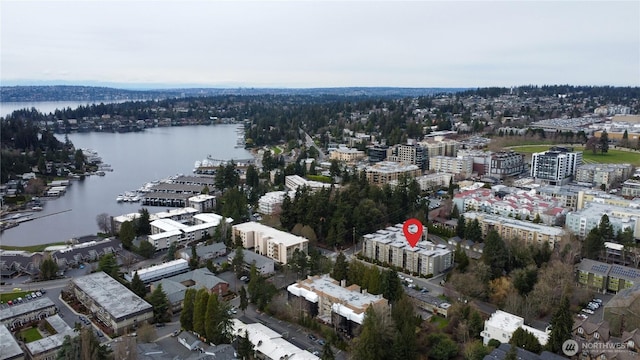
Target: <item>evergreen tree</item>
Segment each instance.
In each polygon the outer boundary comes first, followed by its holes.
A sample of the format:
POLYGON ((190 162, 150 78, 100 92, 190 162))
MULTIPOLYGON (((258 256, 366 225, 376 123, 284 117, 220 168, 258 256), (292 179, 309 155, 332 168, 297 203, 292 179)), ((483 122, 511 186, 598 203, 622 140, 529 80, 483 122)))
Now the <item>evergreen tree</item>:
POLYGON ((249 338, 248 330, 245 330, 244 336, 238 336, 238 351, 237 351, 239 359, 244 360, 251 360, 255 357, 253 356, 254 348, 252 343, 249 338))
POLYGON ((207 340, 210 342, 216 343, 213 339, 218 337, 218 324, 217 322, 220 317, 219 310, 220 312, 220 307, 219 300, 217 294, 211 294, 208 299, 205 315, 205 332, 207 340))
POLYGON ((169 322, 171 315, 171 305, 167 297, 162 288, 160 283, 149 296, 146 300, 153 306, 154 318, 154 322, 159 323, 169 322))
POLYGON ((119 237, 121 241, 124 248, 130 251, 133 247, 133 241, 136 236, 134 227, 132 221, 125 221, 121 226, 119 232, 119 237))
POLYGON ((388 345, 392 343, 393 337, 390 323, 384 314, 378 314, 371 305, 367 308, 360 335, 355 341, 352 351, 352 358, 355 360, 386 360, 392 358, 392 347, 388 345))
POLYGON ((460 243, 459 242, 456 246, 456 250, 454 256, 455 261, 457 265, 457 269, 462 273, 466 272, 470 262, 465 250, 462 247, 460 243))
POLYGON ((244 271, 244 249, 242 246, 238 246, 235 250, 234 256, 232 260, 231 266, 237 278, 241 277, 244 271))
POLYGON ((482 258, 485 264, 489 266, 491 270, 491 278, 494 279, 502 276, 507 269, 508 255, 507 249, 505 244, 498 233, 494 230, 491 230, 487 235, 483 252, 482 258))
POLYGON ((204 287, 196 293, 193 315, 193 331, 198 334, 202 336, 206 336, 205 323, 205 319, 209 295, 208 291, 204 287))
POLYGON ((346 279, 348 274, 349 268, 348 264, 346 260, 346 257, 343 252, 341 252, 337 255, 335 264, 333 269, 332 278, 339 281, 346 279))
POLYGON ((510 347, 504 358, 504 360, 519 360, 518 356, 517 347, 515 346, 510 346, 510 347))
POLYGON ((154 255, 156 250, 155 246, 148 241, 141 241, 139 248, 137 249, 137 253, 145 258, 149 259, 150 258, 154 255))
POLYGON ((531 333, 519 327, 512 335, 511 339, 509 342, 512 346, 519 347, 531 352, 536 353, 540 353, 542 348, 539 342, 535 336, 531 333))
POLYGON ((118 272, 119 266, 115 257, 113 254, 109 253, 110 254, 103 255, 100 259, 98 264, 97 271, 102 271, 114 278, 118 279, 118 272))
POLYGON ((176 255, 177 245, 175 241, 173 242, 171 242, 167 250, 167 252, 165 256, 165 259, 168 261, 172 261, 176 259, 176 255))
POLYGON ((546 350, 560 354, 562 345, 566 340, 570 339, 573 325, 573 321, 568 297, 564 296, 561 301, 560 305, 557 310, 553 315, 550 324, 552 328, 546 347, 546 350))
POLYGON ((323 344, 323 349, 321 354, 320 357, 321 360, 335 360, 335 356, 332 349, 330 344, 327 342, 325 342, 324 346, 323 344))
POLYGON ((242 286, 239 291, 240 301, 240 309, 244 312, 248 306, 248 299, 247 292, 244 286, 242 286))
POLYGON ((480 335, 484 328, 484 322, 479 312, 475 310, 471 312, 469 320, 469 334, 471 338, 473 338, 477 339, 481 338, 481 335, 480 335))
POLYGON ((538 224, 542 222, 541 218, 539 213, 536 213, 536 215, 533 221, 532 221, 533 223, 538 224))
POLYGON ((190 288, 185 291, 185 296, 183 302, 183 308, 181 312, 180 319, 181 327, 189 331, 193 331, 194 311, 195 302, 197 290, 192 288, 190 288))
POLYGON ((629 145, 628 132, 625 128, 625 130, 622 137, 621 145, 625 147, 628 147, 629 145))
POLYGON ((416 317, 414 310, 413 305, 406 295, 400 298, 393 306, 391 315, 396 329, 393 344, 393 358, 398 360, 415 359, 417 356, 416 317))
POLYGON ((608 134, 606 130, 603 130, 599 139, 599 146, 602 154, 607 153, 609 148, 609 143, 608 134))
POLYGON ((482 242, 482 230, 480 226, 479 222, 477 218, 470 222, 465 225, 465 238, 472 241, 477 242, 482 242))
POLYGON ((599 235, 602 237, 604 241, 610 241, 614 239, 614 230, 612 225, 607 214, 603 214, 600 222, 598 228, 599 235))
POLYGON ((430 350, 428 354, 430 359, 439 360, 448 360, 456 356, 458 352, 458 348, 457 344, 446 335, 442 333, 431 333, 427 338, 429 345, 430 350))
POLYGON ((394 303, 401 298, 404 292, 400 280, 396 271, 392 269, 384 270, 382 274, 381 291, 383 297, 387 299, 389 302, 394 303))
POLYGON ((149 212, 146 208, 142 208, 139 212, 140 216, 137 220, 137 227, 136 232, 138 236, 149 235, 151 234, 150 216, 149 212))
POLYGON ((58 273, 59 269, 58 265, 55 260, 52 259, 50 255, 47 255, 45 259, 41 263, 39 268, 40 270, 40 276, 42 280, 50 280, 56 278, 58 273))
POLYGON ((466 223, 464 215, 462 215, 462 214, 458 216, 458 219, 456 229, 456 235, 462 239, 465 238, 465 234, 466 226, 465 228, 466 223))
MULTIPOLYGON (((461 215, 457 206, 457 205, 454 204, 453 208, 451 212, 451 218, 454 218, 459 219, 461 215)), ((457 223, 460 224, 460 222, 457 223)))
POLYGON ((590 259, 597 260, 601 252, 604 248, 604 240, 599 231, 598 228, 593 228, 586 237, 584 241, 583 249, 585 257, 590 259))
POLYGON ((131 289, 134 293, 144 299, 147 293, 147 289, 144 283, 140 278, 137 271, 136 271, 132 279, 130 286, 131 289))

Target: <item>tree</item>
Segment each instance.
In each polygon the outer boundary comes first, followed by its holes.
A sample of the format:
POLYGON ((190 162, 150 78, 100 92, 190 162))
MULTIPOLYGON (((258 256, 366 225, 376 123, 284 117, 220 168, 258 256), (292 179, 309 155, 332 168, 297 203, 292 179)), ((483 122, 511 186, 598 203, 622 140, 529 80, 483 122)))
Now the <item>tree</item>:
POLYGON ((388 270, 384 270, 382 274, 382 279, 380 287, 381 292, 384 298, 386 298, 389 302, 394 303, 401 298, 404 292, 400 280, 396 271, 392 269, 388 270))
POLYGON ((336 177, 339 177, 341 173, 340 166, 339 162, 337 160, 333 159, 331 162, 330 168, 329 170, 332 181, 335 181, 336 177))
POLYGON ((485 347, 481 341, 475 340, 465 346, 464 352, 464 356, 466 360, 483 360, 485 356, 489 354, 487 347, 485 347))
POLYGON ((626 128, 623 134, 621 142, 621 146, 625 147, 629 147, 628 130, 627 132, 626 128))
POLYGON ((477 218, 474 219, 469 223, 465 225, 465 238, 471 240, 475 242, 482 242, 482 230, 480 226, 479 222, 477 218))
POLYGON ((247 292, 244 286, 242 286, 239 291, 240 301, 240 306, 239 304, 240 309, 244 312, 248 306, 248 299, 247 292))
POLYGON ((188 288, 185 292, 185 296, 183 302, 183 308, 181 312, 180 319, 181 327, 189 331, 193 331, 194 312, 194 308, 197 290, 193 288, 188 288))
POLYGON ((247 168, 245 178, 246 176, 246 184, 251 187, 255 188, 259 186, 259 175, 257 171, 253 165, 249 165, 247 168))
POLYGON ((491 230, 487 235, 482 257, 484 263, 488 265, 491 269, 491 280, 502 276, 507 269, 508 255, 506 245, 499 235, 495 230, 491 230))
POLYGON ((143 323, 143 324, 139 326, 136 332, 137 334, 137 338, 139 342, 148 343, 150 343, 154 341, 157 337, 157 332, 155 327, 150 324, 146 322, 143 323))
POLYGON ((133 241, 136 236, 134 227, 132 221, 125 221, 121 226, 119 232, 119 237, 121 241, 124 248, 128 250, 133 249, 133 241))
POLYGON ((542 222, 541 218, 539 213, 536 213, 536 215, 533 221, 531 221, 535 224, 538 224, 542 222))
POLYGON ((40 269, 40 276, 42 280, 50 280, 56 278, 59 268, 55 260, 52 259, 50 255, 46 255, 48 256, 41 262, 39 269, 40 269))
POLYGON ((244 336, 238 336, 238 357, 242 360, 252 360, 254 357, 254 347, 252 343, 249 338, 248 330, 245 330, 244 336))
POLYGON ((147 235, 151 235, 150 215, 147 209, 143 208, 139 210, 140 217, 137 220, 137 224, 136 233, 138 236, 147 235))
POLYGON ((479 312, 474 310, 473 310, 470 315, 469 322, 469 334, 471 338, 479 339, 482 336, 480 335, 484 328, 484 322, 479 312))
POLYGON ((193 331, 198 334, 202 336, 206 336, 205 324, 205 320, 208 301, 210 295, 206 288, 202 288, 196 293, 193 315, 193 331))
POLYGON ((118 278, 118 272, 119 266, 115 257, 112 253, 108 253, 110 254, 103 255, 100 259, 98 264, 97 271, 102 271, 114 278, 118 278))
POLYGON ((457 265, 457 269, 462 273, 466 272, 467 269, 470 261, 468 256, 463 248, 459 242, 456 246, 456 250, 454 256, 455 262, 457 265))
POLYGON ((512 335, 511 339, 509 342, 512 346, 519 347, 531 352, 538 353, 543 349, 535 336, 531 333, 519 327, 512 335))
POLYGON ((102 233, 107 234, 111 234, 112 228, 111 221, 111 217, 106 213, 101 213, 96 216, 96 220, 98 227, 102 233))
POLYGON ((393 341, 393 348, 392 352, 394 359, 400 360, 409 359, 415 359, 417 356, 417 349, 416 326, 418 324, 413 305, 407 296, 403 296, 398 300, 397 300, 392 308, 391 316, 396 329, 393 341))
POLYGON ((607 214, 603 214, 600 221, 598 228, 599 235, 603 238, 604 241, 610 241, 614 239, 614 230, 612 225, 607 214))
POLYGON ((209 342, 218 343, 214 339, 219 337, 218 330, 218 323, 220 316, 220 303, 217 294, 211 294, 208 299, 205 315, 205 331, 206 337, 209 342))
POLYGON ((588 234, 585 238, 583 247, 584 251, 584 256, 590 259, 597 260, 601 252, 604 248, 604 240, 599 231, 598 228, 593 228, 588 234))
POLYGON ((335 360, 335 356, 332 349, 330 344, 328 342, 324 342, 326 343, 323 345, 322 354, 321 352, 320 359, 323 360, 335 360))
MULTIPOLYGON (((461 239, 465 237, 465 220, 464 215, 460 214, 458 217, 458 219, 456 229, 456 235, 461 238, 461 239)), ((456 205, 455 207, 454 205, 454 209, 457 209, 456 205)))
POLYGON ((352 357, 355 360, 386 360, 392 358, 392 347, 388 345, 392 343, 393 335, 392 336, 393 329, 388 315, 384 314, 379 314, 375 311, 373 305, 367 308, 362 326, 361 334, 354 342, 352 357))
POLYGON ((164 323, 169 321, 171 316, 171 306, 165 292, 164 292, 162 288, 162 284, 159 284, 149 296, 148 295, 147 301, 151 304, 153 308, 154 318, 154 322, 159 323, 164 323))
POLYGON ((513 279, 513 286, 518 292, 521 296, 525 296, 529 294, 533 289, 537 281, 538 271, 537 267, 527 267, 529 268, 517 269, 512 273, 513 279))
POLYGON ((456 343, 450 338, 446 335, 442 333, 431 333, 427 338, 429 344, 430 350, 428 354, 430 359, 439 360, 447 360, 452 358, 456 356, 458 352, 458 348, 456 343))
POLYGON ((606 130, 603 130, 599 139, 599 147, 601 151, 602 154, 607 153, 609 148, 609 143, 608 134, 606 130))
POLYGON ((140 278, 137 271, 136 271, 132 279, 130 286, 131 289, 134 293, 144 299, 147 293, 147 289, 144 283, 140 278))
POLYGON ((237 278, 241 277, 244 271, 244 248, 241 246, 237 246, 235 250, 235 252, 234 256, 232 260, 231 266, 237 278))
POLYGON ((515 346, 510 346, 510 347, 506 354, 504 358, 504 360, 519 360, 517 349, 517 347, 515 346))
POLYGON ((86 360, 106 360, 109 356, 111 352, 106 346, 101 345, 94 332, 92 327, 86 327, 81 330, 79 335, 74 337, 66 336, 65 337, 60 349, 57 351, 56 359, 61 360, 86 360))
POLYGON ((148 259, 152 257, 156 251, 155 246, 148 241, 141 241, 141 243, 138 249, 137 253, 142 256, 148 259))
POLYGON ((290 260, 291 267, 295 271, 299 278, 304 278, 306 275, 306 271, 308 267, 308 262, 307 255, 305 252, 298 249, 295 249, 290 260))
POLYGON ((573 323, 573 319, 570 310, 569 297, 564 296, 561 301, 560 305, 557 310, 553 315, 550 323, 551 331, 546 347, 546 350, 560 354, 563 342, 571 338, 573 323))
POLYGON ((349 266, 346 260, 346 257, 342 251, 337 255, 335 264, 333 269, 332 278, 338 281, 345 280, 347 276, 349 270, 349 266))

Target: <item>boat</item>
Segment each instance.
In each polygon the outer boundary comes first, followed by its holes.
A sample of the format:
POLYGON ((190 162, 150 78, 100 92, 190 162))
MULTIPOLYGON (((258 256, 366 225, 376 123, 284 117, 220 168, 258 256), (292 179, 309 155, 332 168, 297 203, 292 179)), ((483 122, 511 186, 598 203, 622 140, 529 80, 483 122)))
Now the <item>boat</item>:
POLYGON ((119 203, 124 201, 124 196, 122 195, 118 195, 116 199, 117 203, 118 201, 119 203))
POLYGON ((32 209, 34 211, 42 211, 43 209, 43 207, 41 206, 33 206, 32 209))
POLYGON ((98 171, 95 173, 99 176, 105 176, 105 172, 103 171, 98 171))

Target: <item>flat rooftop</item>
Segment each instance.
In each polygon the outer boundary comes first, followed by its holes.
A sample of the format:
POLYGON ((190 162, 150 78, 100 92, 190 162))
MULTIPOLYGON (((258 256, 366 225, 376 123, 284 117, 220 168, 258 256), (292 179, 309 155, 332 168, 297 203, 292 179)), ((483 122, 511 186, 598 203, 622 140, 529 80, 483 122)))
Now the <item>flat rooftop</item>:
POLYGON ((70 327, 57 315, 52 315, 45 320, 55 329, 57 333, 53 335, 45 337, 39 340, 27 343, 26 346, 30 354, 35 355, 44 353, 61 347, 66 336, 74 337, 76 334, 74 330, 70 327))
POLYGON ((0 360, 6 360, 23 357, 24 353, 20 347, 16 340, 6 326, 0 325, 0 360))
POLYGON ((565 231, 559 227, 553 227, 515 219, 483 213, 471 212, 465 212, 464 215, 465 219, 470 220, 478 218, 482 218, 485 223, 497 223, 506 224, 513 228, 519 229, 527 231, 532 231, 551 236, 561 236, 565 231))
POLYGON ((356 288, 348 288, 342 287, 333 279, 327 275, 323 275, 319 277, 312 277, 290 286, 289 289, 295 291, 295 288, 307 290, 314 292, 321 292, 328 296, 338 299, 340 303, 357 309, 362 309, 369 304, 376 303, 384 298, 380 295, 375 295, 361 292, 356 288))
POLYGON ((73 279, 72 281, 78 288, 94 300, 97 304, 105 309, 113 319, 119 320, 152 310, 152 306, 144 300, 104 272, 98 272, 73 279))
POLYGON ((23 303, 10 306, 0 310, 0 324, 10 319, 34 312, 51 307, 55 307, 55 304, 47 297, 40 297, 35 300, 25 301, 23 303))
POLYGON ((278 243, 287 247, 299 244, 303 242, 308 242, 308 239, 298 236, 282 231, 276 229, 256 222, 246 222, 238 225, 234 225, 233 228, 245 232, 254 232, 259 233, 262 238, 266 237, 271 238, 274 242, 278 243))

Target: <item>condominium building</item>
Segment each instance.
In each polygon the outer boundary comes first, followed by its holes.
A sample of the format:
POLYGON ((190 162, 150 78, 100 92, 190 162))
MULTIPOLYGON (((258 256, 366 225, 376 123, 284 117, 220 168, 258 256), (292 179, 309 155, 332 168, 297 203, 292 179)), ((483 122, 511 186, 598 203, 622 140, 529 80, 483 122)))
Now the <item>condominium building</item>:
MULTIPOLYGON (((319 360, 320 358, 305 349, 301 349, 286 340, 283 335, 260 323, 254 323, 246 324, 238 319, 232 318, 232 333, 234 338, 247 336, 252 345, 252 352, 257 359, 272 360, 283 360, 287 359, 298 360, 319 360)), ((206 356, 202 358, 219 358, 215 356, 206 356)), ((292 332, 291 338, 298 335, 292 332)), ((182 334, 189 334, 187 331, 182 334)), ((183 345, 187 346, 185 341, 183 345)))
POLYGON ((388 152, 387 161, 399 162, 404 163, 416 165, 422 170, 425 170, 427 166, 427 154, 426 149, 419 145, 414 143, 410 143, 406 144, 399 144, 393 147, 389 153, 388 152))
POLYGON ((291 307, 307 314, 311 317, 316 317, 325 323, 332 324, 337 331, 343 332, 350 336, 357 336, 364 321, 366 310, 371 306, 379 313, 390 310, 388 301, 380 295, 371 295, 365 290, 354 284, 346 288, 344 279, 341 284, 327 275, 310 277, 288 286, 288 300, 291 307))
POLYGON ((472 158, 472 173, 476 174, 480 177, 482 177, 489 174, 490 170, 491 162, 491 152, 477 149, 460 149, 457 153, 457 157, 472 158))
POLYGON ((557 225, 561 223, 569 209, 564 207, 560 200, 539 195, 532 191, 517 190, 510 193, 501 193, 499 197, 492 189, 480 188, 462 191, 454 196, 453 203, 461 213, 471 210, 504 216, 524 220, 534 220, 538 215, 543 223, 549 225, 557 225))
POLYGON ((307 187, 313 191, 325 188, 329 188, 333 186, 338 186, 334 185, 317 181, 313 181, 307 180, 297 175, 290 175, 285 177, 285 186, 292 191, 296 191, 300 187, 307 187))
POLYGON ((429 170, 438 172, 442 172, 451 173, 455 175, 460 175, 465 177, 469 177, 473 172, 473 158, 465 156, 450 157, 444 156, 436 156, 430 159, 429 166, 429 170))
POLYGON ((346 147, 338 147, 338 148, 330 152, 330 159, 339 161, 343 162, 352 163, 362 159, 366 156, 364 151, 346 147))
POLYGON ((578 191, 575 209, 578 210, 582 209, 588 204, 592 202, 607 205, 611 205, 615 207, 621 207, 640 208, 640 199, 631 200, 599 190, 593 190, 582 190, 578 191))
POLYGON ((308 253, 308 239, 288 233, 254 222, 246 222, 248 223, 237 224, 232 227, 232 235, 234 239, 238 237, 241 239, 243 247, 247 249, 254 249, 255 252, 268 257, 282 264, 286 264, 292 256, 296 249, 305 253, 308 253))
POLYGON ((506 152, 502 151, 491 154, 489 171, 485 175, 499 179, 502 179, 518 175, 525 171, 524 155, 512 151, 506 152))
POLYGON ((444 245, 438 245, 426 240, 426 227, 422 237, 415 247, 411 247, 404 236, 402 224, 398 224, 371 234, 364 235, 363 254, 367 258, 378 261, 384 264, 392 265, 404 269, 404 271, 419 275, 433 275, 441 273, 451 267, 453 263, 453 253, 444 245))
POLYGON ((530 175, 537 180, 553 185, 562 185, 568 183, 576 174, 577 169, 582 163, 582 152, 574 152, 572 148, 554 147, 545 152, 535 153, 532 156, 531 170, 530 175))
POLYGON ((637 284, 640 284, 640 270, 625 266, 614 264, 609 264, 584 258, 576 267, 577 282, 580 284, 599 292, 617 292, 621 290, 630 288, 637 284))
POLYGON ((432 139, 428 139, 419 143, 421 146, 426 149, 428 158, 431 158, 437 156, 446 156, 453 157, 457 156, 457 152, 460 147, 460 143, 458 141, 444 138, 443 136, 437 136, 432 139))
MULTIPOLYGON (((157 250, 168 249, 174 242, 178 245, 185 245, 205 238, 214 233, 216 227, 225 219, 220 215, 209 213, 194 215, 191 219, 192 225, 187 225, 178 221, 165 218, 156 220, 151 222, 151 235, 147 236, 147 241, 154 245, 157 250)), ((233 219, 227 218, 224 222, 231 223, 233 219)))
POLYGON ((204 194, 200 194, 187 199, 187 206, 195 209, 203 213, 215 209, 216 205, 216 200, 215 196, 204 194))
POLYGON ((385 161, 383 161, 365 168, 366 177, 368 182, 375 185, 384 185, 393 180, 398 180, 402 177, 405 176, 409 178, 414 178, 419 176, 423 173, 417 165, 385 161))
MULTIPOLYGON (((189 207, 186 207, 154 213, 149 215, 149 220, 152 221, 160 219, 169 219, 186 224, 191 222, 194 215, 199 213, 199 210, 189 207)), ((119 233, 122 224, 128 221, 133 222, 141 216, 140 212, 136 212, 117 216, 112 218, 112 228, 114 233, 119 233)))
POLYGON ((73 292, 77 300, 91 312, 99 321, 110 329, 111 334, 121 335, 128 329, 137 327, 153 317, 153 307, 148 303, 123 285, 104 272, 97 272, 87 275, 72 279, 70 284, 73 292))
POLYGON ((383 146, 375 146, 370 148, 369 147, 367 151, 370 163, 376 163, 387 160, 386 159, 389 151, 389 147, 385 145, 383 146))
POLYGON ((466 221, 478 220, 484 236, 488 234, 489 231, 494 230, 504 239, 518 239, 528 244, 534 244, 541 245, 546 242, 553 249, 556 244, 560 242, 564 234, 564 232, 562 228, 543 225, 501 216, 476 212, 465 212, 464 215, 466 221))
POLYGON ((430 190, 445 187, 449 187, 453 178, 453 174, 447 173, 443 173, 439 172, 437 173, 429 174, 418 177, 415 179, 420 187, 422 191, 430 190))
POLYGON ((607 215, 615 233, 628 229, 632 229, 634 238, 640 239, 640 203, 632 203, 637 207, 626 207, 600 203, 591 202, 585 204, 584 208, 580 210, 569 212, 566 217, 566 226, 569 231, 574 234, 583 237, 587 236, 592 229, 598 227, 603 215, 607 215))
POLYGON ((604 185, 609 188, 614 183, 623 181, 629 178, 632 173, 633 168, 631 164, 582 164, 577 168, 576 173, 575 181, 597 186, 604 185))
POLYGON ((631 179, 626 181, 625 181, 622 186, 621 193, 622 196, 629 197, 640 197, 640 180, 635 179, 631 179))
POLYGON ((284 200, 284 199, 287 194, 292 201, 295 197, 296 193, 295 191, 272 191, 264 194, 258 201, 258 210, 261 214, 270 215, 278 213, 281 209, 281 206, 284 200))
POLYGON ((489 319, 485 321, 483 330, 480 335, 482 336, 484 346, 488 345, 489 341, 493 339, 497 340, 502 343, 509 343, 512 336, 515 331, 520 328, 534 335, 540 344, 544 346, 548 341, 549 337, 549 333, 531 327, 524 324, 524 319, 520 317, 501 310, 498 310, 491 315, 489 319))

